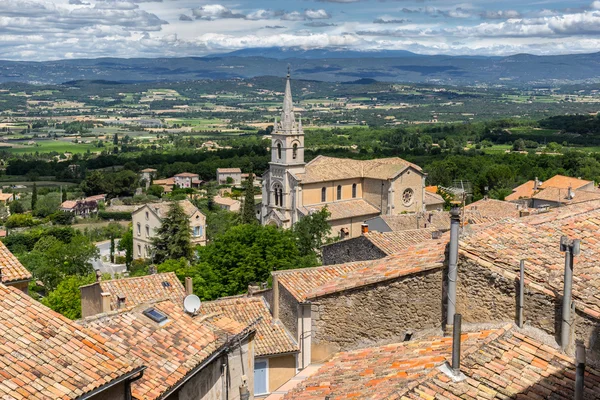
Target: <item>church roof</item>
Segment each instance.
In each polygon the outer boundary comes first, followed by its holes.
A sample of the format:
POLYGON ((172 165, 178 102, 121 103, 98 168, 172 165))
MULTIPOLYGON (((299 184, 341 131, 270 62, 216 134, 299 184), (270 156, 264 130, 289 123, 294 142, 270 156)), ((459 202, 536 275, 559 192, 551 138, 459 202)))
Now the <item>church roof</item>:
POLYGON ((307 215, 314 211, 319 211, 326 206, 331 215, 330 214, 329 221, 357 217, 372 216, 380 213, 379 209, 363 199, 352 199, 354 200, 339 201, 322 204, 299 207, 298 209, 302 214, 307 215))
POLYGON ((418 166, 400 158, 385 158, 370 160, 359 160, 319 156, 306 164, 304 173, 296 174, 296 178, 304 183, 309 183, 339 180, 357 178, 368 178, 385 180, 394 178, 408 168, 412 168, 421 173, 422 169, 418 166))

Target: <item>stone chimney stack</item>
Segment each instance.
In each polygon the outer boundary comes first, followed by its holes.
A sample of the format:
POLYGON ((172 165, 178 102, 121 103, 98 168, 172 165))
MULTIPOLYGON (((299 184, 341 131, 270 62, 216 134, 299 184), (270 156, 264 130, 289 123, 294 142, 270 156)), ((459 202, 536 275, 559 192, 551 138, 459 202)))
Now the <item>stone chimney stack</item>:
POLYGON ((185 277, 185 292, 186 296, 193 294, 193 279, 190 277, 185 277))
POLYGON ((541 183, 538 178, 539 177, 535 177, 534 184, 534 188, 533 186, 534 191, 538 190, 541 183))
POLYGON ((369 225, 364 223, 361 226, 361 232, 363 235, 369 233, 369 225))
POLYGON ((110 293, 106 292, 102 292, 104 293, 101 293, 101 313, 106 313, 111 311, 110 300, 110 293))

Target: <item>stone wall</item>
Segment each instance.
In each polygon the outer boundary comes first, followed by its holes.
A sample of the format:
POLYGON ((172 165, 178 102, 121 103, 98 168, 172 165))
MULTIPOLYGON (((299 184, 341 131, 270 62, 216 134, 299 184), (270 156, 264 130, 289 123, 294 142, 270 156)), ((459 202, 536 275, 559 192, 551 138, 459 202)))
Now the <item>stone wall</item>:
MULTIPOLYGON (((513 274, 503 271, 491 269, 461 255, 459 262, 459 274, 457 286, 457 312, 461 313, 465 322, 473 323, 502 322, 516 322, 518 317, 517 312, 519 283, 517 273, 513 274)), ((524 296, 524 323, 540 329, 552 335, 560 345, 562 313, 562 293, 552 294, 526 286, 524 296)), ((587 358, 589 363, 596 366, 600 365, 600 320, 578 310, 574 314, 572 327, 571 342, 567 352, 574 355, 575 340, 581 340, 587 348, 587 358)))
POLYGON ((279 284, 279 318, 280 320, 296 340, 298 339, 298 302, 286 289, 283 285, 279 284))
POLYGON ((388 198, 388 192, 390 185, 389 181, 385 181, 376 179, 365 178, 363 182, 363 199, 370 203, 381 211, 382 214, 387 214, 388 198))
POLYGON ((357 261, 373 260, 382 258, 386 256, 386 254, 373 244, 373 243, 363 236, 358 237, 341 241, 321 247, 323 265, 342 264, 357 261))
POLYGON ((380 283, 329 295, 312 301, 312 362, 326 359, 335 352, 351 350, 376 344, 403 341, 407 333, 441 326, 442 317, 442 269, 440 268, 380 283), (434 293, 441 293, 437 297, 434 293))

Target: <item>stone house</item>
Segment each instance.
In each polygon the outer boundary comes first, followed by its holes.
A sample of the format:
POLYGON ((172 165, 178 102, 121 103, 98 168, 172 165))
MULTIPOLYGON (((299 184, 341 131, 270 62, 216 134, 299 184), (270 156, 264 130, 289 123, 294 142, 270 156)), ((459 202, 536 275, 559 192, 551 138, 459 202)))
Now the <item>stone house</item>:
POLYGON ((221 208, 222 209, 232 212, 239 212, 241 209, 241 202, 232 198, 228 197, 214 196, 213 200, 215 204, 221 208))
POLYGON ((231 184, 239 186, 242 182, 242 172, 240 168, 218 168, 216 176, 217 182, 220 184, 228 184, 228 178, 230 178, 231 184))
POLYGON ((296 119, 292 98, 290 78, 288 73, 280 121, 275 121, 271 139, 271 160, 269 169, 263 176, 263 188, 262 193, 263 209, 260 213, 263 225, 273 224, 280 227, 289 228, 302 217, 326 207, 332 214, 330 220, 333 235, 342 238, 360 236, 360 226, 365 220, 378 215, 396 215, 404 213, 419 213, 424 211, 425 207, 424 199, 425 175, 420 167, 399 158, 389 158, 363 161, 319 156, 306 164, 304 160, 304 133, 301 119, 296 119))
POLYGON ((198 174, 185 172, 177 174, 173 177, 175 186, 179 188, 196 188, 203 182, 199 178, 198 174))
POLYGON ((327 360, 333 353, 364 347, 370 343, 401 341, 416 331, 439 327, 442 320, 442 271, 444 267, 446 240, 431 240, 407 248, 393 255, 380 260, 366 261, 304 269, 273 272, 273 293, 272 308, 274 318, 279 318, 299 342, 300 348, 299 368, 303 369, 311 363, 327 360))
POLYGON ((140 171, 140 180, 144 181, 145 183, 145 187, 147 190, 150 185, 150 183, 157 175, 157 170, 152 168, 147 168, 140 171))
POLYGON ((424 197, 425 211, 444 211, 445 201, 442 196, 436 193, 428 192, 430 191, 425 190, 424 197))
POLYGON ((190 315, 184 311, 181 303, 167 299, 147 303, 82 319, 80 323, 105 341, 106 346, 124 351, 132 362, 143 364, 146 368, 142 377, 129 385, 134 399, 151 399, 209 400, 225 398, 234 400, 253 399, 255 330, 246 324, 241 324, 222 315, 190 315))
MULTIPOLYGON (((137 209, 132 213, 132 217, 134 241, 134 259, 145 258, 150 258, 152 254, 152 240, 155 236, 157 231, 162 224, 162 220, 167 214, 170 208, 170 202, 162 202, 160 203, 149 203, 142 206, 137 209)), ((206 216, 200 211, 188 200, 177 201, 182 208, 189 219, 190 229, 192 233, 192 245, 206 245, 206 216)))
POLYGON ((201 314, 209 314, 218 313, 243 324, 252 324, 256 330, 254 353, 254 392, 255 398, 265 397, 276 390, 296 375, 297 357, 299 350, 297 342, 281 322, 273 318, 268 305, 263 297, 235 297, 225 298, 214 301, 201 303, 201 314))
MULTIPOLYGON (((596 192, 596 187, 595 182, 561 175, 556 175, 551 178, 543 182, 536 178, 525 183, 513 189, 513 192, 505 198, 506 201, 519 202, 534 208, 546 206, 553 207, 557 207, 563 204, 571 204, 562 202, 565 200, 572 200, 574 192, 580 191, 589 192, 596 192), (554 189, 546 194, 541 193, 548 189, 554 189), (536 196, 538 201, 533 201, 536 196)), ((589 199, 589 195, 583 194, 587 198, 589 199)))
POLYGON ((190 282, 187 292, 173 271, 166 273, 160 273, 143 276, 100 281, 80 287, 82 312, 83 318, 98 314, 117 310, 134 306, 155 300, 168 298, 175 302, 182 302, 185 296, 192 293, 190 282))
POLYGON ((3 285, 13 287, 25 293, 28 293, 28 285, 32 278, 32 275, 10 251, 4 243, 0 242, 0 283, 3 285))
POLYGON ((142 364, 132 362, 124 348, 108 344, 94 332, 74 322, 36 301, 18 289, 0 284, 0 341, 3 349, 0 353, 1 376, 0 397, 8 399, 69 399, 84 398, 94 400, 103 400, 107 399, 122 400, 132 399, 130 385, 144 373, 145 368, 142 364))
POLYGON ((60 204, 60 211, 71 213, 76 216, 85 217, 98 212, 98 202, 93 200, 91 201, 87 201, 84 199, 80 200, 68 200, 60 204))

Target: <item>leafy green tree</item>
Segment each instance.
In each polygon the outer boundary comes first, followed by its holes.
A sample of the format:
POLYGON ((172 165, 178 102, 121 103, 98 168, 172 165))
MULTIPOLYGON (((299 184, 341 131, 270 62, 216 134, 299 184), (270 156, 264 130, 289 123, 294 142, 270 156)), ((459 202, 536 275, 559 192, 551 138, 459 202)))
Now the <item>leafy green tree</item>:
POLYGON ((315 255, 320 252, 320 247, 326 243, 331 233, 331 227, 327 221, 331 214, 327 209, 327 207, 325 207, 317 212, 312 213, 300 219, 293 227, 293 232, 296 237, 298 249, 301 256, 315 255))
POLYGON ((211 241, 222 235, 235 226, 240 225, 241 221, 240 214, 221 209, 217 209, 214 211, 207 213, 207 234, 207 239, 211 241))
POLYGON ((130 225, 127 231, 122 237, 118 245, 118 249, 121 251, 125 251, 125 261, 128 268, 130 267, 133 260, 133 229, 130 225))
POLYGON ((110 257, 111 263, 114 263, 115 257, 115 241, 114 236, 111 236, 110 241, 110 257))
POLYGON ((255 202, 254 198, 255 194, 254 181, 254 177, 252 173, 250 173, 248 178, 245 182, 245 194, 243 204, 242 212, 241 214, 242 222, 246 224, 250 224, 257 223, 255 202))
POLYGON ((154 196, 159 198, 162 197, 163 191, 164 193, 164 189, 162 186, 158 185, 150 185, 147 191, 147 194, 150 195, 154 196))
POLYGON ((16 201, 16 200, 9 203, 9 209, 11 214, 21 214, 25 212, 25 209, 21 201, 16 201))
POLYGON ((34 220, 32 216, 28 214, 12 214, 7 220, 5 224, 6 228, 28 227, 31 227, 39 224, 41 222, 34 220))
POLYGON ((41 302, 52 309, 68 318, 73 320, 81 318, 81 301, 80 286, 86 285, 95 282, 95 274, 88 274, 90 275, 81 276, 75 275, 66 277, 57 285, 56 289, 50 292, 45 298, 41 299, 41 302))
POLYGON ((191 259, 193 255, 193 249, 191 243, 191 232, 189 224, 189 219, 180 205, 176 202, 172 202, 166 216, 163 218, 161 227, 157 230, 155 238, 153 238, 154 252, 155 250, 154 261, 157 263, 161 263, 168 259, 177 259, 182 258, 191 259))
POLYGON ((35 182, 33 185, 32 191, 31 206, 32 211, 33 210, 35 210, 37 205, 38 197, 37 186, 35 182))
POLYGON ((61 195, 58 193, 49 193, 37 199, 36 206, 34 210, 35 215, 39 217, 46 217, 58 211, 60 207, 61 201, 61 195))

